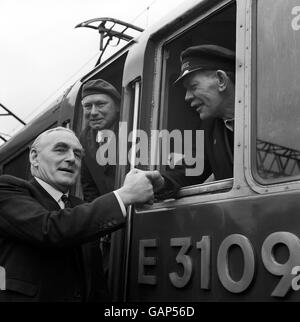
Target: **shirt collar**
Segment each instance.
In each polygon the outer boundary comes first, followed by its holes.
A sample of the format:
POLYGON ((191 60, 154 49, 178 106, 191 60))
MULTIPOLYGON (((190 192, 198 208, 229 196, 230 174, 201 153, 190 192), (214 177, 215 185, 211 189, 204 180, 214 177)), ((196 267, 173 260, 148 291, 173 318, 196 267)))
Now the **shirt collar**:
POLYGON ((113 128, 107 129, 111 131, 112 132, 108 132, 104 130, 99 130, 97 133, 96 138, 96 142, 99 143, 103 143, 104 137, 108 138, 107 139, 107 142, 111 142, 110 141, 113 135, 115 135, 114 131, 112 130, 115 128, 111 127, 113 128))
POLYGON ((232 133, 234 130, 234 118, 230 118, 232 119, 228 119, 224 120, 225 127, 231 131, 232 133))
MULTIPOLYGON (((37 182, 47 191, 56 202, 60 202, 59 201, 64 193, 63 193, 44 181, 36 177, 34 177, 37 182)), ((64 194, 68 196, 69 193, 68 192, 64 194)))
MULTIPOLYGON (((98 130, 97 134, 96 135, 96 142, 99 143, 103 140, 103 135, 105 134, 102 132, 106 130, 98 130)), ((113 132, 114 132, 115 126, 115 124, 114 124, 107 130, 109 130, 113 132)), ((110 141, 110 138, 107 139, 110 141)), ((107 136, 107 131, 106 134, 107 136)))

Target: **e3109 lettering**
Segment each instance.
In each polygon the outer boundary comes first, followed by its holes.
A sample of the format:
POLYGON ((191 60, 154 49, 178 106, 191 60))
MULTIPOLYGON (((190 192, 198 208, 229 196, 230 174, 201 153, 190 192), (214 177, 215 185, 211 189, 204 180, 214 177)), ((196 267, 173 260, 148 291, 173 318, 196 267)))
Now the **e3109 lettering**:
MULTIPOLYGON (((224 288, 232 293, 240 293, 245 291, 250 285, 253 280, 256 266, 254 250, 250 240, 246 237, 240 234, 232 234, 224 239, 219 247, 217 255, 217 271, 219 279, 224 288), (238 282, 231 277, 229 268, 228 255, 230 248, 234 245, 238 246, 243 254, 243 273, 238 282)), ((292 271, 295 266, 300 265, 300 241, 297 236, 289 232, 274 232, 267 237, 264 241, 261 248, 261 257, 266 270, 272 274, 278 276, 282 277, 270 295, 274 297, 284 297, 292 286, 293 278, 295 284, 295 272, 292 271), (285 263, 279 263, 274 256, 274 248, 279 244, 284 244, 287 248, 289 252, 289 256, 285 263)), ((170 272, 168 277, 172 285, 177 288, 184 288, 190 281, 192 276, 193 266, 192 258, 188 253, 192 246, 192 237, 184 237, 182 238, 170 238, 170 247, 180 247, 179 251, 176 257, 176 262, 183 267, 183 272, 180 276, 177 272, 170 272)), ((145 275, 145 266, 149 265, 156 266, 156 257, 146 257, 146 248, 154 248, 158 246, 157 239, 145 239, 139 241, 138 284, 144 284, 153 285, 157 284, 157 275, 145 275)), ((203 236, 201 240, 196 242, 196 247, 201 253, 201 266, 200 289, 210 289, 211 279, 211 236, 203 236)))

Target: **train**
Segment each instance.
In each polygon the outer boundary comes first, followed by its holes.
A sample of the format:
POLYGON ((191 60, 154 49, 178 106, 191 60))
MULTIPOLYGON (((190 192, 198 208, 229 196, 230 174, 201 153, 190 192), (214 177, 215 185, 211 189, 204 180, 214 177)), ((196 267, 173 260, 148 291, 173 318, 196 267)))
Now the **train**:
MULTIPOLYGON (((184 2, 168 15, 133 38, 128 39, 127 44, 104 61, 99 60, 95 67, 80 79, 10 140, 0 147, 0 173, 13 175, 26 179, 30 176, 28 155, 31 144, 38 134, 49 128, 60 126, 71 128, 79 135, 85 126, 80 97, 81 87, 87 80, 101 78, 111 83, 122 93, 120 121, 127 124, 128 132, 142 130, 151 136, 151 130, 196 130, 199 122, 192 111, 186 108, 184 88, 173 86, 180 72, 180 52, 187 47, 203 44, 218 44, 236 52, 234 146, 233 177, 181 188, 177 198, 156 201, 153 205, 130 207, 126 228, 114 233, 111 239, 108 282, 114 301, 137 302, 268 301, 272 302, 299 301, 300 241, 300 142, 297 138, 300 131, 300 95, 299 91, 300 75, 300 2, 293 0, 190 0, 184 2)), ((117 164, 115 183, 116 188, 121 185, 128 170, 137 164, 117 164)), ((133 160, 137 147, 135 136, 132 141, 128 140, 119 148, 131 152, 133 160)), ((149 159, 159 160, 159 145, 153 144, 148 147, 149 159)), ((166 166, 158 162, 140 168, 163 171, 166 166)), ((73 191, 80 196, 82 192, 79 182, 73 191)))

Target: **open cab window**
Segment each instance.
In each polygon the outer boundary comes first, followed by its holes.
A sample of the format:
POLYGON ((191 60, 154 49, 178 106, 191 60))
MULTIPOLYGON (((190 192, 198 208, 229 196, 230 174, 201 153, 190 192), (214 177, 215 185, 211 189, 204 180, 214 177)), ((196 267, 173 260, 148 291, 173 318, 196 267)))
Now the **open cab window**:
MULTIPOLYGON (((157 149, 156 154, 160 159, 161 171, 168 174, 177 169, 185 169, 185 176, 187 173, 187 167, 191 173, 183 179, 180 185, 182 188, 179 193, 179 197, 191 195, 224 191, 230 190, 232 186, 232 175, 217 180, 213 174, 208 176, 205 180, 201 180, 201 173, 206 161, 204 157, 204 139, 205 133, 198 113, 189 106, 185 99, 186 91, 182 84, 174 84, 180 73, 181 66, 180 61, 180 53, 188 47, 200 45, 209 44, 222 46, 234 51, 236 46, 236 3, 233 1, 225 3, 220 7, 212 9, 202 17, 200 13, 196 21, 173 35, 163 42, 161 46, 162 66, 162 81, 160 103, 160 114, 158 117, 158 125, 159 129, 168 132, 169 139, 162 140, 161 145, 157 149), (189 158, 188 168, 185 161, 188 154, 189 158)), ((232 155, 230 156, 232 165, 231 171, 233 174, 233 144, 231 145, 232 155)))
MULTIPOLYGON (((94 106, 98 105, 92 113, 90 109, 83 106, 81 96, 82 86, 78 93, 76 102, 75 121, 77 128, 78 135, 85 152, 81 168, 81 176, 78 185, 78 194, 89 202, 98 197, 114 190, 116 178, 116 150, 121 109, 121 102, 110 95, 105 96, 105 92, 100 91, 98 96, 93 103, 94 106), (112 162, 105 163, 101 161, 107 161, 102 156, 100 148, 103 143, 111 143, 110 149, 114 156, 112 162), (111 131, 112 135, 111 140, 105 138, 101 141, 103 137, 103 131, 98 131, 103 129, 111 131), (104 127, 109 123, 109 128, 104 127)), ((121 97, 122 93, 122 81, 124 66, 127 55, 127 50, 125 52, 115 57, 115 59, 97 67, 81 81, 83 85, 88 81, 101 79, 114 87, 121 97)), ((89 105, 91 105, 91 101, 88 101, 89 105)))

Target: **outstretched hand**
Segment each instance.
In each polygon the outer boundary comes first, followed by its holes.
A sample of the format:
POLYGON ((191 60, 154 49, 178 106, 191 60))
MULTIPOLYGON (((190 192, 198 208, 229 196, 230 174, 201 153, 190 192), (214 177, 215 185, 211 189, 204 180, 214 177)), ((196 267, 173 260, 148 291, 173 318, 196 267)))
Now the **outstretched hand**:
POLYGON ((146 177, 145 172, 137 169, 133 169, 126 175, 123 186, 119 189, 117 191, 123 202, 125 206, 137 203, 141 203, 141 204, 153 201, 154 197, 153 187, 151 181, 146 177))
POLYGON ((144 171, 137 169, 133 169, 126 175, 123 186, 119 189, 117 191, 122 200, 126 206, 133 204, 143 204, 147 203, 152 205, 154 201, 154 192, 161 188, 164 184, 164 180, 158 171, 144 171))
POLYGON ((146 176, 151 182, 152 183, 154 192, 156 192, 163 188, 164 187, 165 181, 163 177, 161 175, 159 171, 155 170, 156 171, 145 171, 146 176))

